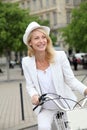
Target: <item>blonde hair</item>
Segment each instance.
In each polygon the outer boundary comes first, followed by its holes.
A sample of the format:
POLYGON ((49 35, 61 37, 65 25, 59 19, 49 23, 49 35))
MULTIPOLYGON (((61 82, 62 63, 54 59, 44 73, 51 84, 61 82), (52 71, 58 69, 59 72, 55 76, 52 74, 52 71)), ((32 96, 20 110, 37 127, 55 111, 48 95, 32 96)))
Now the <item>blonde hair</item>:
MULTIPOLYGON (((52 44, 52 41, 49 35, 47 35, 45 31, 41 28, 37 28, 39 29, 34 29, 39 31, 43 33, 44 33, 47 39, 47 43, 46 54, 46 59, 47 59, 49 63, 54 62, 54 56, 55 52, 52 44)), ((31 39, 32 33, 34 30, 30 33, 30 34, 28 38, 28 55, 31 57, 35 55, 33 48, 29 45, 29 43, 31 39)))

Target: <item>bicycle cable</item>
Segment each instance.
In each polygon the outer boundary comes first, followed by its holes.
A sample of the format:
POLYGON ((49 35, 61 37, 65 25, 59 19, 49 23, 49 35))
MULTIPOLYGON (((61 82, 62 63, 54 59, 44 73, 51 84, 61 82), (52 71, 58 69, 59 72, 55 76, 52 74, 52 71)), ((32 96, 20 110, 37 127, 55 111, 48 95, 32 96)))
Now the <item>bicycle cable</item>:
POLYGON ((33 110, 35 110, 38 106, 42 105, 46 102, 51 100, 62 99, 64 100, 70 110, 70 108, 69 103, 65 100, 69 100, 72 101, 76 103, 73 108, 74 109, 77 104, 81 107, 80 103, 72 99, 68 98, 64 98, 60 95, 53 93, 44 93, 46 94, 42 94, 39 99, 40 102, 41 100, 41 103, 34 107, 33 110), (50 94, 58 96, 56 97, 58 98, 49 99, 45 99, 48 98, 44 96, 49 95, 50 94))
MULTIPOLYGON (((87 97, 85 97, 80 100, 78 102, 80 105, 80 102, 87 98, 87 97)), ((79 104, 76 103, 73 108, 74 108, 79 104)))

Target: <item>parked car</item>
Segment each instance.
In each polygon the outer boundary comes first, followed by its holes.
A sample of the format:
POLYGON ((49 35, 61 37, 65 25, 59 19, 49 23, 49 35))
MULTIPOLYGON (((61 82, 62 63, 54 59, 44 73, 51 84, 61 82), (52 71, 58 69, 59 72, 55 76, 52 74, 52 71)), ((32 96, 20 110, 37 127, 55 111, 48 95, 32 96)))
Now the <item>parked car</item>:
POLYGON ((83 63, 83 58, 86 54, 87 56, 87 53, 76 53, 76 54, 69 56, 69 60, 71 65, 73 65, 73 56, 76 57, 77 61, 77 63, 82 65, 83 63))
POLYGON ((83 57, 87 54, 85 53, 76 53, 75 56, 77 58, 77 62, 78 64, 82 64, 83 57))

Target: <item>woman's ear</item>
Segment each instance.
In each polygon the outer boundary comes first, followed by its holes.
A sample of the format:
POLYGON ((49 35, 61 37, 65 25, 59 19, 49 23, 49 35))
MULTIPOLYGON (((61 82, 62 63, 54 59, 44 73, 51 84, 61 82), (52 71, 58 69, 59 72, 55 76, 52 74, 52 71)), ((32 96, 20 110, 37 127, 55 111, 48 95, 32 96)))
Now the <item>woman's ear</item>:
POLYGON ((30 40, 29 43, 28 43, 31 48, 32 46, 32 44, 30 40))
POLYGON ((28 46, 31 47, 32 47, 32 45, 29 41, 28 46))
POLYGON ((32 47, 32 44, 29 44, 30 47, 32 47))
POLYGON ((28 41, 28 46, 30 46, 31 48, 32 45, 30 41, 28 41))

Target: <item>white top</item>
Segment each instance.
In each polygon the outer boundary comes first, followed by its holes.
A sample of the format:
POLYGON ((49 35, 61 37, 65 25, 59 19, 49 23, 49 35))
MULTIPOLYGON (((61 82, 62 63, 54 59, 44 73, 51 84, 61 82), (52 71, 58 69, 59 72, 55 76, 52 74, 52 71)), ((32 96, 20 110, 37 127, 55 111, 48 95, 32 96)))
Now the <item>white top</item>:
MULTIPOLYGON (((51 63, 50 66, 51 73, 52 77, 53 85, 56 91, 56 93, 60 95, 65 98, 69 98, 73 100, 77 101, 77 99, 74 93, 74 91, 77 91, 81 93, 82 94, 84 94, 84 92, 87 87, 77 79, 76 78, 74 75, 68 60, 66 55, 64 51, 55 51, 55 54, 54 63, 51 63)), ((41 94, 40 87, 38 83, 37 71, 35 61, 35 56, 29 57, 31 56, 27 56, 22 59, 22 65, 24 74, 26 81, 26 87, 27 91, 30 96, 31 97, 36 94, 41 94)), ((75 102, 70 102, 72 101, 67 100, 68 104, 72 109, 75 104, 75 102)), ((39 107, 37 108, 35 113, 38 114, 40 112, 41 108, 42 107, 39 107)), ((63 103, 63 104, 67 109, 67 105, 63 103)))
MULTIPOLYGON (((53 83, 51 71, 50 67, 48 67, 45 71, 37 69, 38 79, 39 84, 41 89, 41 92, 42 94, 47 93, 55 93, 56 95, 56 91, 53 83)), ((47 102, 43 104, 43 108, 48 109, 52 109, 50 110, 57 109, 58 109, 57 105, 52 101, 50 100, 51 101, 47 101, 47 102)), ((53 94, 52 97, 56 98, 55 94, 54 96, 53 94)))

